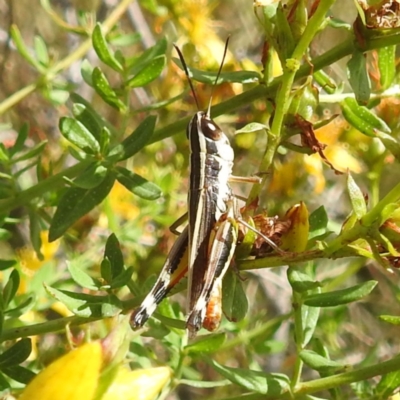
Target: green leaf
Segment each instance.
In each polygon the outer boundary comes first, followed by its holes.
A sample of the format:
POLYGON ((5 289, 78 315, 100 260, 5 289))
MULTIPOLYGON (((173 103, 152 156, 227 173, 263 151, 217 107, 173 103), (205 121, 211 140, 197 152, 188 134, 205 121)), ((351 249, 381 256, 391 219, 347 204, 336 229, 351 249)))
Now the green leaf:
POLYGON ((130 75, 136 75, 143 67, 146 64, 157 57, 165 54, 167 49, 168 43, 165 37, 158 41, 155 45, 145 50, 140 56, 136 56, 129 60, 128 64, 130 67, 130 75))
POLYGON ((101 137, 99 138, 98 134, 100 129, 106 128, 110 131, 112 136, 118 136, 118 132, 111 123, 110 123, 105 119, 94 109, 92 105, 77 93, 71 93, 71 99, 75 104, 79 104, 85 107, 85 111, 81 111, 81 115, 77 116, 76 115, 76 119, 83 123, 91 133, 95 136, 97 140, 101 143, 101 137), (96 125, 91 123, 89 127, 88 120, 90 118, 96 120, 96 125), (88 119, 84 118, 86 112, 90 114, 90 116, 88 119))
POLYGON ((378 317, 384 321, 394 325, 400 325, 400 316, 382 315, 378 317))
POLYGON ((361 299, 368 295, 374 288, 378 282, 376 281, 367 281, 367 282, 357 285, 341 290, 323 293, 321 294, 307 296, 304 300, 304 304, 313 307, 329 307, 341 305, 350 303, 361 299))
POLYGON ((400 388, 400 371, 393 371, 382 376, 380 380, 375 389, 376 398, 381 399, 389 399, 396 389, 400 388))
POLYGON ((126 138, 123 142, 112 149, 108 156, 109 159, 112 160, 121 161, 131 157, 144 147, 148 143, 150 139, 153 134, 155 126, 156 118, 155 116, 149 116, 137 127, 135 131, 126 138))
POLYGON ((81 75, 85 83, 92 87, 94 87, 94 85, 92 77, 94 67, 93 67, 87 59, 84 59, 81 64, 81 75))
POLYGON ((163 55, 152 60, 144 66, 142 70, 137 73, 133 78, 129 79, 126 83, 128 87, 132 88, 144 86, 149 83, 156 79, 161 73, 166 63, 166 57, 163 55))
POLYGON ((132 277, 133 272, 134 274, 135 268, 132 266, 125 270, 125 269, 117 276, 113 279, 110 285, 110 289, 115 289, 120 288, 128 284, 128 283, 132 277))
POLYGON ((16 260, 8 260, 0 259, 0 271, 3 271, 8 269, 14 266, 17 262, 16 260))
POLYGON ((2 370, 3 373, 11 378, 16 381, 22 383, 27 384, 37 375, 30 370, 21 366, 17 365, 12 367, 4 368, 2 370))
POLYGON ((380 74, 380 83, 383 90, 388 89, 392 83, 395 77, 396 71, 396 46, 386 46, 388 47, 383 47, 376 50, 378 54, 378 66, 380 74))
POLYGON ((391 130, 386 123, 367 108, 363 106, 358 105, 357 101, 353 98, 349 97, 342 101, 341 103, 343 115, 346 120, 353 126, 361 132, 371 137, 379 137, 378 134, 380 132, 390 134, 391 130))
POLYGON ((255 122, 254 122, 247 124, 247 125, 240 129, 235 132, 235 135, 243 133, 249 133, 267 131, 269 130, 269 127, 267 125, 255 122))
MULTIPOLYGON (((218 78, 217 85, 224 83, 240 83, 244 84, 253 83, 257 83, 262 79, 259 73, 255 71, 232 71, 230 72, 221 72, 218 78)), ((207 84, 214 84, 218 74, 218 72, 214 71, 203 71, 192 67, 188 67, 189 75, 193 80, 199 82, 207 84)), ((182 64, 179 59, 173 58, 173 61, 183 70, 182 64)))
POLYGON ((73 187, 67 189, 60 201, 50 225, 49 234, 49 241, 52 242, 58 238, 72 225, 79 219, 89 212, 97 205, 102 202, 111 190, 115 180, 114 174, 109 174, 100 185, 92 189, 84 189, 73 187))
POLYGON ((100 132, 100 141, 101 153, 104 154, 108 154, 111 137, 111 131, 105 126, 103 126, 100 132))
POLYGON ((118 239, 115 234, 111 234, 108 238, 106 244, 104 254, 104 258, 108 260, 110 264, 111 275, 110 277, 111 279, 106 281, 110 282, 124 271, 124 262, 122 253, 118 239))
POLYGON ((10 390, 11 388, 11 386, 8 379, 6 379, 4 375, 0 373, 0 391, 10 390))
POLYGON ((112 278, 111 264, 108 258, 104 258, 101 263, 100 268, 101 276, 104 281, 111 284, 112 278))
POLYGON ((3 295, 2 293, 4 305, 6 308, 8 304, 12 301, 14 297, 17 292, 20 282, 20 278, 19 273, 15 268, 11 273, 7 282, 3 290, 3 295))
POLYGON ((299 293, 303 293, 309 290, 313 289, 317 287, 321 287, 322 285, 320 282, 316 281, 308 274, 306 270, 299 268, 293 267, 289 267, 287 271, 288 280, 294 291, 299 293))
POLYGON ((47 140, 43 140, 32 148, 27 151, 19 156, 12 159, 12 164, 14 164, 21 161, 29 160, 33 158, 42 153, 47 144, 47 140))
POLYGON ((278 44, 278 48, 276 49, 282 64, 285 65, 287 59, 291 58, 295 45, 295 43, 291 28, 287 18, 286 13, 281 2, 278 2, 278 6, 276 10, 276 16, 275 14, 276 21, 275 28, 276 32, 274 32, 278 44))
POLYGON ((36 57, 41 64, 45 66, 48 66, 50 61, 49 52, 47 51, 47 47, 45 42, 41 36, 36 35, 33 42, 35 49, 36 57))
POLYGON ((319 372, 324 373, 328 372, 332 374, 339 371, 343 370, 346 366, 337 362, 331 360, 323 357, 313 351, 307 350, 303 350, 298 354, 304 363, 313 369, 319 372))
POLYGON ((230 271, 228 271, 223 280, 222 297, 222 305, 223 311, 227 319, 235 322, 243 320, 247 313, 248 309, 248 302, 247 298, 240 281, 236 274, 230 271))
POLYGON ((45 91, 44 94, 46 98, 50 100, 53 104, 57 105, 57 106, 65 104, 69 98, 69 91, 62 89, 56 89, 52 88, 50 89, 45 91))
POLYGON ((100 151, 100 146, 94 135, 79 121, 73 118, 67 117, 63 117, 60 119, 59 126, 60 130, 64 137, 79 148, 89 154, 98 154, 100 151))
POLYGON ((126 169, 122 167, 116 167, 117 173, 116 179, 131 192, 140 197, 147 200, 154 200, 159 198, 162 194, 161 189, 155 184, 146 180, 146 179, 137 174, 133 173, 126 169))
POLYGON ((29 220, 29 230, 31 243, 34 250, 39 260, 43 260, 44 258, 41 252, 42 243, 41 234, 42 227, 41 222, 41 218, 36 208, 28 208, 29 220))
POLYGON ((224 366, 213 360, 209 360, 209 362, 215 370, 227 379, 236 384, 245 388, 246 389, 256 393, 267 394, 270 396, 278 396, 289 391, 290 387, 288 378, 284 375, 278 374, 266 374, 264 372, 241 368, 233 368, 224 366))
POLYGON ((97 23, 93 31, 92 36, 93 47, 101 61, 110 67, 118 72, 123 72, 123 67, 120 63, 115 57, 108 44, 103 34, 101 24, 97 23))
POLYGON ((335 93, 337 89, 337 85, 336 83, 329 74, 326 73, 322 70, 320 70, 315 72, 314 73, 313 75, 315 80, 318 84, 325 92, 329 94, 333 94, 335 93))
MULTIPOLYGON (((314 334, 315 330, 317 326, 320 313, 320 307, 310 307, 303 304, 302 307, 303 333, 302 347, 304 348, 311 340, 314 334)), ((320 292, 319 287, 318 290, 314 290, 313 292, 320 292)))
POLYGON ((13 24, 10 29, 10 34, 15 45, 18 51, 25 60, 40 72, 43 73, 45 72, 45 68, 30 54, 30 52, 26 46, 19 30, 17 26, 13 24))
POLYGON ((25 123, 24 123, 22 127, 20 128, 15 144, 9 149, 9 153, 11 157, 15 154, 21 151, 24 147, 27 138, 29 133, 29 124, 25 123))
POLYGON ((185 349, 187 351, 191 354, 202 354, 213 353, 217 351, 222 346, 226 339, 226 333, 220 333, 216 334, 205 335, 200 337, 194 342, 186 346, 185 349))
POLYGON ((119 32, 118 36, 113 37, 109 38, 108 42, 115 46, 123 47, 130 46, 140 41, 142 36, 138 33, 120 34, 119 32))
POLYGON ((349 82, 355 94, 357 101, 360 103, 366 104, 369 101, 371 92, 371 83, 368 75, 366 57, 362 51, 356 50, 353 53, 352 58, 348 61, 347 65, 349 82))
POLYGON ((69 271, 72 278, 77 284, 84 288, 85 288, 96 291, 99 287, 100 286, 98 282, 85 272, 73 262, 72 262, 68 264, 68 271, 69 271))
POLYGON ((26 296, 27 295, 23 296, 19 296, 15 298, 15 303, 19 304, 15 308, 11 308, 5 311, 4 315, 5 314, 9 316, 14 318, 18 318, 19 317, 33 308, 34 304, 34 297, 29 297, 25 298, 26 296))
POLYGON ((126 106, 118 97, 115 92, 111 87, 106 77, 99 67, 94 67, 92 74, 92 78, 93 86, 96 91, 103 100, 108 104, 113 107, 122 112, 126 112, 126 106))
POLYGON ((9 367, 20 364, 26 360, 29 356, 32 350, 31 339, 27 338, 23 338, 17 342, 0 355, 0 369, 3 369, 5 367, 9 367))
POLYGON ((314 238, 318 237, 326 233, 329 220, 324 206, 321 206, 313 212, 311 214, 309 217, 309 234, 308 239, 310 240, 314 238))
POLYGON ((80 103, 74 103, 72 110, 74 116, 79 122, 83 124, 88 131, 93 135, 97 142, 101 142, 100 141, 102 126, 100 117, 96 118, 93 114, 91 110, 85 105, 80 103))
POLYGON ((79 175, 72 181, 72 184, 77 187, 84 189, 92 189, 98 186, 103 182, 107 175, 108 169, 102 165, 98 163, 92 163, 79 175))
POLYGON ((356 183, 349 172, 347 175, 347 187, 351 202, 353 210, 358 220, 360 219, 367 213, 367 209, 365 199, 363 194, 361 190, 356 183))
POLYGON ((221 387, 226 386, 231 384, 232 383, 228 380, 212 381, 203 381, 188 379, 180 379, 179 382, 180 384, 185 385, 192 387, 199 388, 208 388, 221 387))
POLYGON ((92 312, 87 306, 87 300, 78 299, 74 298, 67 294, 62 291, 56 289, 44 284, 46 290, 48 294, 61 302, 73 313, 82 317, 88 317, 92 316, 92 312))

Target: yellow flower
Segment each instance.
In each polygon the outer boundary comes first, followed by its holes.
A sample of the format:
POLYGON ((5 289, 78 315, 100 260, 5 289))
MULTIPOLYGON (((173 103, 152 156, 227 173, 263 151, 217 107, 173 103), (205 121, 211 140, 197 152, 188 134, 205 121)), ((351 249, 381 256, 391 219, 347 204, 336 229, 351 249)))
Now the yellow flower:
POLYGON ((20 400, 92 400, 95 394, 102 364, 102 347, 100 342, 92 342, 84 345, 75 350, 70 352, 53 362, 34 378, 25 389, 19 399, 20 400))
POLYGON ((125 368, 120 368, 113 382, 108 389, 106 393, 102 396, 102 400, 152 400, 156 398, 163 387, 167 384, 171 377, 171 370, 167 367, 157 367, 159 368, 139 369, 140 370, 131 371, 125 368))

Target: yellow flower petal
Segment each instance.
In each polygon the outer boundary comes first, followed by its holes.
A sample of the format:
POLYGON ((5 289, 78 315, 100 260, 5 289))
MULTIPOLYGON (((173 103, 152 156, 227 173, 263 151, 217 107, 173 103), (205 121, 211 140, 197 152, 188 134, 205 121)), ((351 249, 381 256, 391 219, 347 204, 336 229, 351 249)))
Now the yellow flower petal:
POLYGON ((75 350, 70 352, 53 362, 34 378, 28 385, 18 400, 92 400, 96 390, 102 362, 102 348, 100 342, 93 342, 84 345, 75 350))
POLYGON ((171 370, 167 367, 159 367, 157 368, 143 369, 132 371, 125 368, 120 368, 113 382, 103 396, 101 400, 154 400, 165 385, 171 378, 171 370))

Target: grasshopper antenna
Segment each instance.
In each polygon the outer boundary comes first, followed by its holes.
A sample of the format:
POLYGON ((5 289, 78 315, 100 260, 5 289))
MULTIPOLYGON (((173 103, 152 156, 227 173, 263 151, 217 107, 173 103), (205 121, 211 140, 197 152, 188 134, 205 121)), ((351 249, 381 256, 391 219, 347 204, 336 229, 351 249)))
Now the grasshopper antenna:
POLYGON ((173 44, 178 54, 187 78, 192 92, 194 98, 197 106, 197 109, 200 110, 199 103, 197 98, 196 93, 194 89, 193 84, 190 77, 186 62, 185 61, 182 53, 180 49, 174 44, 173 44))
POLYGON ((212 88, 212 92, 211 93, 208 107, 207 111, 207 115, 210 119, 210 111, 211 107, 212 99, 218 80, 220 76, 227 52, 230 36, 228 36, 226 41, 223 55, 222 59, 216 78, 212 88))

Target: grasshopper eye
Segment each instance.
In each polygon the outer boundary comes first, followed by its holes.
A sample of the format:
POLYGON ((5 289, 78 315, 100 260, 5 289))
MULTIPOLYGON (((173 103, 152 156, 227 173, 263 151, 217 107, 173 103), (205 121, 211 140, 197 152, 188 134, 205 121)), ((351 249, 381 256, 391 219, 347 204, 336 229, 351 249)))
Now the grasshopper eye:
POLYGON ((215 141, 220 140, 223 134, 222 130, 219 127, 215 122, 209 119, 203 118, 201 121, 201 128, 202 132, 206 137, 215 141))

